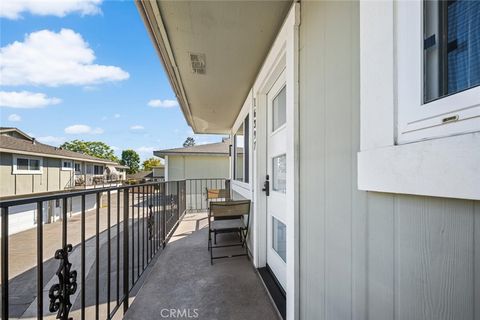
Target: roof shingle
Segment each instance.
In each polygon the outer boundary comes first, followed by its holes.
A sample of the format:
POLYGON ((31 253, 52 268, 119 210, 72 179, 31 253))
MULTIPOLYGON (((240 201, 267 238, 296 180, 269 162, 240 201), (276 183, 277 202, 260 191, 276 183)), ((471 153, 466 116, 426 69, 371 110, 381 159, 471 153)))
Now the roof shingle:
POLYGON ((30 141, 16 138, 6 135, 0 135, 0 149, 7 149, 14 154, 16 151, 32 153, 43 155, 50 155, 56 157, 60 157, 70 159, 75 159, 96 162, 111 164, 117 165, 118 163, 109 160, 103 159, 80 153, 58 148, 35 141, 35 144, 30 141))

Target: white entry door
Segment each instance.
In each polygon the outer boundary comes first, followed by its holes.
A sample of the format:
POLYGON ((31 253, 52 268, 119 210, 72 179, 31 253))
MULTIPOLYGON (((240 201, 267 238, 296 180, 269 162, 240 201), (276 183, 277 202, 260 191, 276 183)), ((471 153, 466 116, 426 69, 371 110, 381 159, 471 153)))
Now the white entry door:
POLYGON ((270 187, 267 199, 267 263, 282 287, 286 289, 286 233, 288 229, 286 221, 286 202, 287 182, 286 178, 287 162, 286 160, 288 156, 286 144, 287 140, 286 127, 287 122, 286 115, 286 92, 285 71, 283 71, 270 90, 267 95, 267 173, 269 180, 270 187))

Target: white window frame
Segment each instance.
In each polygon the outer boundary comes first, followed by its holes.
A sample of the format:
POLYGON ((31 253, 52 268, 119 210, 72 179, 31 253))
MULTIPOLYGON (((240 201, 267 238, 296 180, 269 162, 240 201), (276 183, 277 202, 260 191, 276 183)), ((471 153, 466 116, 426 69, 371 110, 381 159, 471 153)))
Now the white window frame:
POLYGON ((76 174, 81 174, 82 172, 82 163, 80 162, 76 162, 75 160, 73 167, 74 165, 73 170, 74 170, 76 174), (75 167, 77 164, 80 166, 80 170, 78 172, 75 167))
MULTIPOLYGON (((407 35, 412 26, 402 19, 402 15, 412 10, 417 10, 417 19, 421 18, 421 2, 388 0, 382 1, 360 1, 360 151, 358 155, 358 189, 368 191, 465 199, 480 200, 480 136, 478 118, 452 122, 438 126, 425 126, 415 131, 406 132, 400 131, 405 114, 409 109, 405 103, 405 92, 400 90, 399 82, 408 80, 400 70, 403 66, 399 54, 402 50, 401 42, 406 40, 401 37, 407 35), (468 132, 466 125, 475 126, 477 132, 468 132)), ((466 101, 461 99, 466 93, 472 94, 476 88, 439 99, 436 103, 450 104, 457 110, 459 102, 466 101)), ((417 69, 422 61, 423 24, 417 22, 416 37, 418 51, 415 54, 417 69)), ((421 94, 423 87, 423 68, 418 68, 416 75, 417 81, 416 98, 410 98, 419 107, 423 98, 421 94)), ((434 121, 440 117, 446 117, 451 114, 437 115, 422 121, 434 121)), ((460 110, 474 112, 474 108, 460 110)), ((420 120, 414 124, 421 125, 420 120)))
POLYGON ((74 169, 74 162, 71 160, 66 159, 62 159, 61 164, 61 170, 64 171, 73 171, 74 169), (70 163, 70 167, 64 167, 65 163, 70 163))
POLYGON ((243 183, 248 185, 250 180, 249 174, 250 176, 250 170, 251 165, 250 160, 250 155, 251 151, 250 142, 245 140, 245 136, 248 136, 249 140, 250 140, 250 133, 249 131, 247 135, 245 131, 246 130, 245 125, 248 116, 248 130, 250 131, 250 120, 249 113, 246 113, 242 118, 240 125, 236 130, 233 136, 232 142, 233 142, 232 146, 233 150, 232 154, 233 158, 233 180, 239 183, 243 183), (237 154, 237 134, 239 129, 243 124, 243 131, 244 129, 243 138, 243 148, 244 152, 242 164, 241 163, 242 168, 243 176, 242 180, 237 180, 237 177, 236 177, 238 161, 237 154), (247 155, 245 151, 248 143, 249 152, 247 155), (248 163, 248 168, 250 169, 246 173, 246 163, 248 163))
POLYGON ((28 156, 20 155, 13 155, 13 159, 12 168, 13 174, 42 174, 43 172, 43 158, 39 157, 28 156), (38 160, 39 162, 39 169, 37 170, 29 170, 31 169, 26 170, 22 170, 17 168, 17 160, 19 159, 28 159, 29 163, 29 167, 30 165, 30 160, 38 160))
POLYGON ((397 143, 400 144, 429 139, 480 131, 480 86, 475 87, 425 103, 424 102, 424 30, 423 23, 424 19, 423 0, 414 1, 396 1, 397 17, 396 39, 397 77, 397 114, 398 118, 397 125, 397 143))

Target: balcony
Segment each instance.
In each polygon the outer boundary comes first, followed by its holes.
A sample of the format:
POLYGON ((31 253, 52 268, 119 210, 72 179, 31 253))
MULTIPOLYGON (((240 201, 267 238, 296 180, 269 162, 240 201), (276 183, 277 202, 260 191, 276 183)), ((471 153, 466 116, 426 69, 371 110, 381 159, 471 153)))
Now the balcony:
MULTIPOLYGON (((77 319, 110 318, 145 319, 188 315, 202 319, 238 319, 251 318, 278 319, 277 313, 250 261, 244 257, 218 260, 212 267, 207 249, 207 216, 204 190, 215 187, 228 188, 228 179, 198 179, 185 181, 159 182, 74 191, 27 198, 1 199, 1 268, 2 318, 44 318, 77 319), (15 225, 23 222, 17 216, 21 206, 35 206, 31 217, 35 222, 35 228, 23 229, 15 225), (56 219, 48 220, 51 202, 59 204, 60 215, 56 219), (71 203, 80 203, 79 211, 72 210, 71 203)), ((222 235, 228 241, 228 235, 222 235)))

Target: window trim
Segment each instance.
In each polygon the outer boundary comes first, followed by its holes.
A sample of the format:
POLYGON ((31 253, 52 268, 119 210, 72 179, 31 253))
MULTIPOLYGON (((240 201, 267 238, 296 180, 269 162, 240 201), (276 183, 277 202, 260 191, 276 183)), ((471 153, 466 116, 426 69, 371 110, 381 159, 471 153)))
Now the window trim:
POLYGON ((480 103, 477 99, 480 95, 480 86, 474 87, 424 103, 424 51, 423 47, 424 29, 423 16, 424 10, 423 1, 396 2, 397 16, 396 40, 397 106, 397 136, 396 143, 401 144, 479 131, 480 125, 480 103))
POLYGON ((74 169, 75 174, 82 174, 82 163, 80 162, 75 161, 73 167, 73 171, 74 169), (80 166, 80 170, 78 172, 75 167, 78 164, 80 166))
POLYGON ((28 156, 22 155, 13 155, 12 168, 12 173, 16 175, 27 174, 43 174, 43 158, 39 157, 28 156), (30 160, 38 160, 39 162, 39 169, 37 170, 33 170, 29 169, 25 170, 19 169, 17 167, 17 163, 18 159, 28 159, 29 163, 29 168, 30 166, 30 160))
POLYGON ((233 153, 232 151, 233 157, 233 180, 239 183, 243 183, 248 185, 250 180, 250 140, 250 113, 246 113, 241 122, 240 126, 238 127, 233 135, 233 153), (244 152, 242 165, 243 169, 243 179, 238 181, 237 176, 237 133, 240 127, 243 127, 244 133, 243 132, 244 142, 244 147, 243 145, 244 152))
POLYGON ((61 170, 64 171, 74 171, 74 161, 66 159, 62 159, 61 162, 61 170), (70 163, 70 167, 65 167, 64 164, 66 163, 70 163))
MULTIPOLYGON (((380 3, 365 1, 360 2, 360 83, 360 151, 357 155, 358 190, 415 195, 480 200, 480 190, 477 185, 480 180, 480 133, 467 133, 409 143, 398 144, 396 140, 397 136, 396 120, 398 107, 397 74, 396 38, 391 35, 398 35, 397 15, 399 6, 406 3, 391 0, 380 3)), ((459 121, 451 125, 462 125, 466 122, 459 121)))

